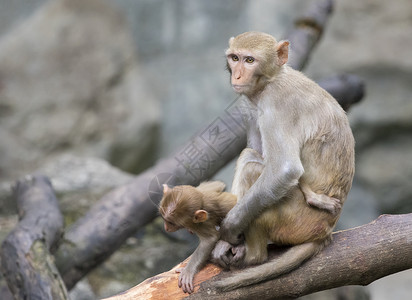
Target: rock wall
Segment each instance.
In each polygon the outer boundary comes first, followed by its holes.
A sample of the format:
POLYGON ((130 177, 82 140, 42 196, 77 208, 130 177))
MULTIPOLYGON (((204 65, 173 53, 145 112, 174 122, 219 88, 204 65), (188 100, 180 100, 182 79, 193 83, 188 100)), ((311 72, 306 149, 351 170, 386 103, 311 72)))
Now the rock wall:
POLYGON ((7 178, 15 177, 33 170, 52 157, 67 152, 104 158, 128 171, 136 171, 142 163, 151 159, 147 151, 156 141, 160 117, 158 102, 146 87, 145 80, 136 59, 134 43, 122 14, 103 2, 97 0, 81 1, 63 0, 50 2, 5 35, 0 42, 0 135, 2 141, 0 145, 0 177, 7 178))

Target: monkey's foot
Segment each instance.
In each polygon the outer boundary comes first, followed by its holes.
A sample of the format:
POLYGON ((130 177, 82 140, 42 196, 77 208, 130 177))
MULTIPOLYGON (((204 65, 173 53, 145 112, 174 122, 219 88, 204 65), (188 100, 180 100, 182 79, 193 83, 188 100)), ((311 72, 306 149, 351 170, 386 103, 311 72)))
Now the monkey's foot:
POLYGON ((219 241, 218 241, 211 255, 211 261, 216 264, 226 269, 228 268, 231 260, 230 256, 234 256, 233 255, 231 251, 232 245, 225 241, 221 240, 219 241))
POLYGON ((336 215, 341 211, 341 207, 342 207, 339 199, 327 196, 327 195, 316 194, 316 196, 312 196, 307 198, 307 203, 311 205, 320 209, 323 209, 334 215, 336 215))
POLYGON ((244 265, 244 258, 246 254, 246 246, 243 244, 234 246, 224 241, 219 241, 216 245, 214 251, 213 249, 211 261, 216 264, 217 264, 226 269, 233 267, 238 268, 244 265))
POLYGON ((232 256, 230 258, 230 266, 239 267, 243 266, 244 264, 244 259, 246 255, 246 248, 245 244, 240 244, 242 245, 233 246, 231 249, 232 256))

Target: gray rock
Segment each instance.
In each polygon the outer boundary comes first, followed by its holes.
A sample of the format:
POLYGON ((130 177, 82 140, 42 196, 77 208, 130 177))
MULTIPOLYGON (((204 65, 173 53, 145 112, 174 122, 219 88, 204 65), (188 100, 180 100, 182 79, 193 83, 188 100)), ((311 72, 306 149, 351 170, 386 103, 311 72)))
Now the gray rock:
POLYGON ((87 279, 83 279, 83 280, 77 283, 75 287, 71 290, 70 289, 69 295, 70 299, 79 300, 93 300, 98 299, 95 295, 92 289, 92 288, 88 282, 87 279))
POLYGON ((58 194, 65 194, 78 191, 97 190, 103 190, 113 188, 120 185, 125 184, 134 177, 129 174, 124 172, 112 166, 106 161, 96 158, 77 157, 69 154, 65 154, 46 164, 35 172, 43 174, 50 178, 54 189, 58 194))
POLYGON ((345 203, 339 220, 337 226, 337 230, 340 230, 352 228, 366 224, 376 219, 379 215, 379 209, 375 194, 363 185, 362 185, 356 177, 353 183, 352 188, 345 203))
MULTIPOLYGON (((79 216, 84 214, 90 206, 106 193, 110 190, 118 186, 125 184, 131 180, 133 176, 114 167, 104 160, 96 158, 79 157, 67 154, 64 154, 52 160, 34 172, 45 175, 50 178, 55 192, 59 200, 60 207, 66 218, 71 222, 79 216)), ((0 214, 16 213, 15 201, 12 195, 13 182, 2 182, 0 185, 0 214)))
POLYGON ((412 68, 409 70, 400 68, 379 66, 359 68, 358 73, 367 81, 368 90, 366 99, 351 111, 350 118, 357 144, 356 148, 357 152, 356 171, 357 177, 366 187, 372 191, 378 203, 378 208, 381 213, 404 213, 412 211, 412 187, 409 180, 412 176, 412 103, 409 98, 412 93, 412 68))
POLYGON ((85 214, 89 208, 105 194, 115 187, 125 184, 131 180, 132 176, 112 166, 105 161, 97 158, 90 158, 78 157, 66 154, 48 163, 35 172, 43 174, 50 178, 54 189, 58 197, 61 211, 64 214, 67 226, 79 217, 85 214))
POLYGON ((69 151, 73 153, 104 158, 127 170, 136 171, 143 162, 147 164, 150 159, 149 153, 154 153, 153 146, 156 141, 160 117, 159 104, 146 87, 145 79, 137 62, 132 37, 126 26, 122 15, 102 1, 94 0, 61 0, 49 2, 19 26, 4 36, 0 42, 0 103, 1 125, 0 134, 2 141, 0 145, 0 176, 4 178, 16 177, 39 166, 52 156, 69 151))
POLYGON ((378 280, 374 282, 369 285, 371 292, 371 299, 376 300, 381 300, 394 299, 405 300, 411 298, 411 286, 412 270, 407 270, 400 272, 396 273, 378 280))
POLYGON ((370 297, 370 293, 367 287, 357 286, 346 286, 333 289, 322 291, 298 298, 298 299, 303 300, 359 300, 363 300, 376 299, 370 297))
POLYGON ((379 208, 382 213, 410 213, 412 210, 412 187, 411 183, 412 173, 412 135, 407 133, 394 133, 378 141, 372 146, 368 147, 368 150, 359 154, 358 165, 358 176, 373 192, 378 202, 379 208))

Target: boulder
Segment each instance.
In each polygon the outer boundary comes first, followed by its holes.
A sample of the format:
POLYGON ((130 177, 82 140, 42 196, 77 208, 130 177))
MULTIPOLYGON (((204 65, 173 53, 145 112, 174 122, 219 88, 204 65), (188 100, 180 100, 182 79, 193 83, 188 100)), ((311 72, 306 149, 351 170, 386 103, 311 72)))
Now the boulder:
MULTIPOLYGON (((97 158, 76 156, 69 154, 62 154, 33 172, 37 174, 42 174, 46 176, 51 180, 53 188, 59 200, 60 207, 66 220, 66 226, 71 223, 80 216, 85 214, 92 204, 98 200, 106 193, 114 188, 127 183, 134 178, 133 176, 111 165, 104 160, 97 158)), ((16 204, 12 195, 12 190, 13 182, 3 181, 0 185, 0 215, 7 215, 16 213, 16 204)))
POLYGON ((159 104, 148 89, 136 56, 134 42, 124 20, 124 16, 103 1, 95 0, 59 0, 49 2, 0 40, 0 118, 1 122, 0 135, 0 178, 15 178, 26 172, 30 172, 52 157, 66 152, 103 158, 128 171, 137 171, 150 163, 151 157, 146 153, 155 153, 153 147, 156 143, 160 117, 159 104))

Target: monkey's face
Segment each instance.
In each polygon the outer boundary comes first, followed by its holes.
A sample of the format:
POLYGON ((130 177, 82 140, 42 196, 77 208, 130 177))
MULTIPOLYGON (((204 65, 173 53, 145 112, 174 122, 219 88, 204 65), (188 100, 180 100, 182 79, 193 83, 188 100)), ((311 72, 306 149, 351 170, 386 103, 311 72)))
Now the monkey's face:
POLYGON ((174 232, 182 228, 182 227, 179 226, 173 223, 168 221, 165 218, 164 221, 164 225, 165 231, 170 232, 174 232))
POLYGON ((164 221, 164 227, 166 232, 173 232, 183 228, 190 229, 193 225, 193 215, 201 206, 202 198, 202 194, 193 187, 184 185, 171 188, 164 184, 164 193, 159 205, 159 211, 164 221))
POLYGON ((229 39, 229 47, 226 51, 228 69, 231 74, 231 83, 234 90, 240 94, 244 94, 250 98, 254 96, 264 88, 268 82, 272 80, 281 67, 288 61, 288 50, 289 42, 285 41, 278 42, 271 36, 267 34, 258 32, 247 32, 229 39))
POLYGON ((227 56, 227 60, 229 71, 231 74, 231 83, 233 88, 237 93, 242 94, 249 95, 254 93, 259 87, 259 79, 262 75, 260 69, 259 60, 250 53, 244 52, 230 52, 227 56))

